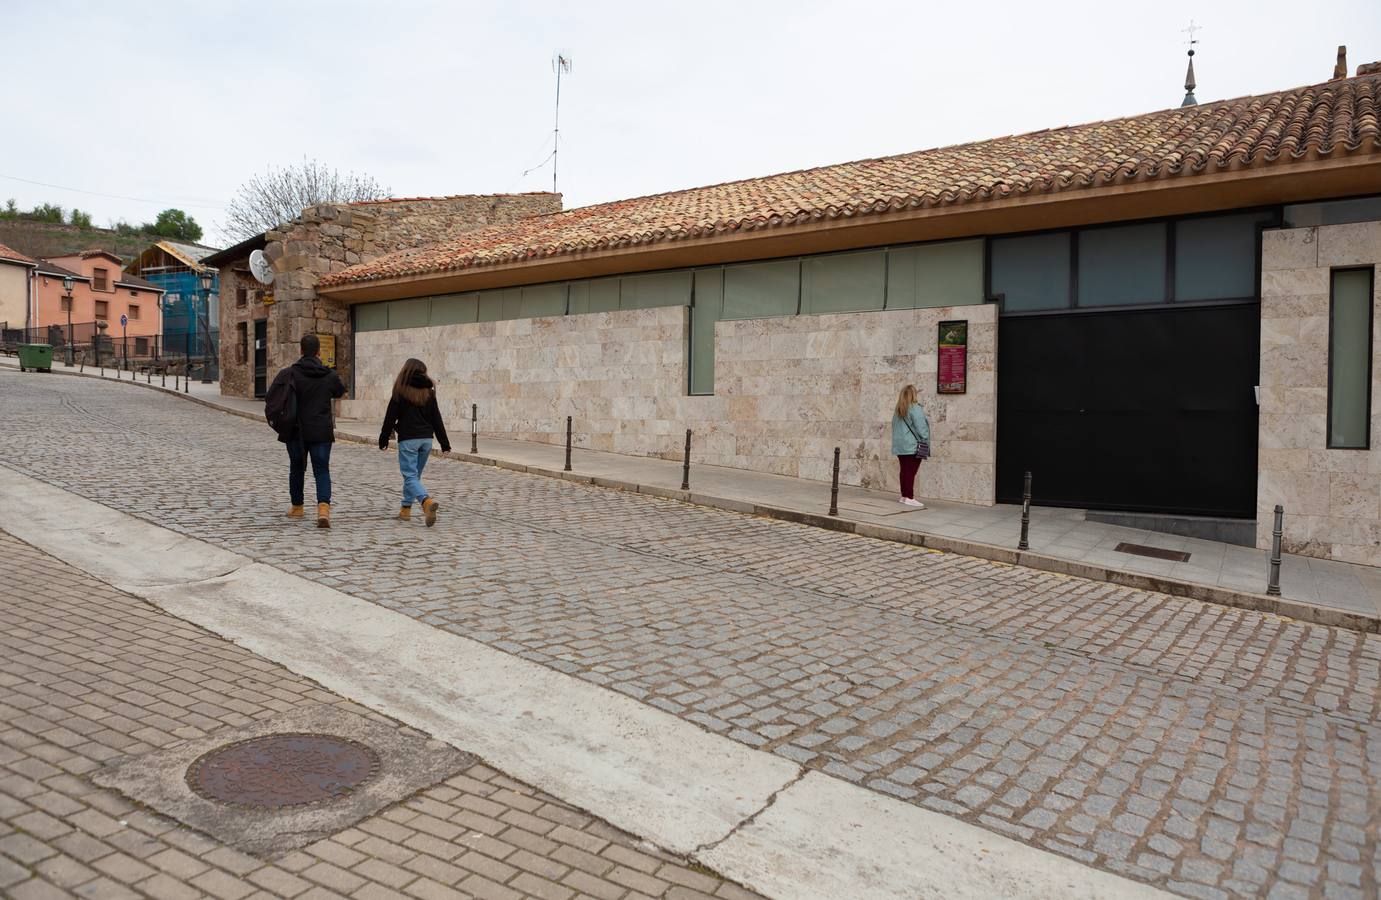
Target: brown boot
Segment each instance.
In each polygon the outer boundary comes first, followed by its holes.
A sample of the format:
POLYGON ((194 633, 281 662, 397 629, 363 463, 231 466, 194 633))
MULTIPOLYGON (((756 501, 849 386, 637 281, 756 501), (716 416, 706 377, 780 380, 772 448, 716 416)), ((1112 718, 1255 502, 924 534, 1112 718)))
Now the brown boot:
POLYGON ((304 507, 301 505, 292 505, 286 515, 289 518, 299 519, 304 517, 304 507))
POLYGON ((400 510, 398 517, 401 520, 410 522, 412 509, 411 506, 402 506, 400 510))
POLYGON ((317 526, 320 528, 330 528, 330 503, 317 503, 317 526))
POLYGON ((425 518, 426 527, 430 527, 435 524, 439 503, 430 497, 422 501, 422 505, 425 518))

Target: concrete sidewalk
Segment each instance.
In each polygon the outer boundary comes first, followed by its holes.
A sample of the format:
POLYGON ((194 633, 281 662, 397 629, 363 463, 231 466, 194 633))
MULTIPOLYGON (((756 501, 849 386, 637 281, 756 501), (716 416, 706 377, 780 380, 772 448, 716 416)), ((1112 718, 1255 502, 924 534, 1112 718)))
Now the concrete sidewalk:
MULTIPOLYGON (((1020 508, 1009 504, 981 507, 927 499, 927 510, 902 507, 891 493, 841 485, 838 517, 829 517, 830 485, 822 482, 694 463, 693 451, 690 492, 681 491, 682 463, 575 448, 571 473, 564 472, 564 445, 506 440, 480 433, 479 454, 470 454, 469 422, 452 422, 453 458, 680 499, 709 506, 793 520, 856 533, 1243 608, 1274 612, 1308 621, 1374 632, 1381 631, 1381 569, 1287 554, 1283 557, 1280 598, 1266 596, 1268 552, 1236 545, 1088 521, 1083 510, 1033 507, 1029 551, 1019 551, 1020 508), (1123 543, 1189 553, 1185 562, 1156 559, 1115 550, 1123 543)), ((191 382, 181 397, 262 422, 263 401, 220 396, 218 383, 191 382)), ((336 424, 340 438, 371 443, 377 439, 377 423, 341 418, 336 424)), ((133 383, 159 388, 159 379, 140 379, 133 383)), ((17 366, 14 358, 0 358, 0 365, 17 366)), ((76 373, 55 365, 53 372, 76 373)), ((106 380, 115 380, 114 370, 107 370, 106 380)), ((924 494, 924 470, 918 486, 924 494)))

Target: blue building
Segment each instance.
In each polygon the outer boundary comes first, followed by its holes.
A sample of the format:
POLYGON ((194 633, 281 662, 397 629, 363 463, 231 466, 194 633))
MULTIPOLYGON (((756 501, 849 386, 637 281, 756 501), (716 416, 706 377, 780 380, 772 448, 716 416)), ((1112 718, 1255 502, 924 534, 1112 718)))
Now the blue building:
POLYGON ((216 248, 190 243, 165 239, 153 244, 137 256, 125 270, 165 290, 162 312, 163 332, 163 345, 167 353, 176 355, 188 350, 194 355, 201 353, 207 336, 210 340, 209 354, 213 362, 219 358, 219 295, 218 272, 214 267, 202 264, 205 258, 216 252, 216 248), (211 292, 204 304, 199 277, 208 271, 213 277, 211 292))

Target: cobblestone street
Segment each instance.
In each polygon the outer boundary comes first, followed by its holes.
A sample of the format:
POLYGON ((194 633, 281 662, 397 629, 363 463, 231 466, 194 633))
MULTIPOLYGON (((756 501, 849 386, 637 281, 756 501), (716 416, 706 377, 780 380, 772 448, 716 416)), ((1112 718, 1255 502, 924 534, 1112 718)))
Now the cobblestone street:
MULTIPOLYGON (((337 443, 332 460, 336 499, 331 530, 285 519, 287 458, 267 427, 128 385, 0 372, 0 464, 99 502, 634 698, 745 744, 1042 848, 1189 896, 1374 898, 1381 886, 1381 638, 800 526, 478 466, 433 460, 424 479, 442 504, 436 528, 395 520, 399 482, 394 453, 337 443)), ((482 767, 376 818, 315 856, 295 854, 296 867, 233 859, 191 839, 182 847, 172 822, 139 819, 109 792, 95 791, 80 777, 107 760, 299 704, 342 702, 285 671, 98 586, 2 535, 5 557, 44 586, 45 597, 4 603, 4 638, 44 645, 1 646, 0 679, 0 887, 22 898, 51 886, 132 885, 155 896, 180 896, 195 879, 299 879, 324 866, 354 881, 314 883, 358 896, 421 877, 464 888, 464 859, 425 857, 427 834, 409 821, 443 805, 452 818, 499 793, 514 807, 484 814, 496 828, 528 803, 575 815, 482 767), (197 702, 138 700, 133 664, 98 649, 120 629, 132 644, 163 633, 227 660, 175 692, 197 702), (108 707, 87 698, 94 678, 114 683, 108 707), (388 844, 398 858, 360 848, 388 844)), ((608 856, 622 839, 587 822, 571 825, 570 848, 608 856)), ((642 874, 655 880, 666 861, 644 856, 642 874)), ((502 831, 479 829, 474 841, 505 840, 502 831)), ((520 849, 547 858, 557 846, 520 849)))

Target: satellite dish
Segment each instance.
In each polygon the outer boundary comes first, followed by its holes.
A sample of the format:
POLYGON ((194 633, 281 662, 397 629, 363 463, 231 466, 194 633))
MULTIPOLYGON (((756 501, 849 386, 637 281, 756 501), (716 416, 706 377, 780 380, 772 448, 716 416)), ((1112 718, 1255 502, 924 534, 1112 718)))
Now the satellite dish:
POLYGON ((249 261, 251 271, 256 280, 265 285, 272 284, 274 277, 272 266, 264 254, 262 250, 256 249, 250 254, 249 261))

